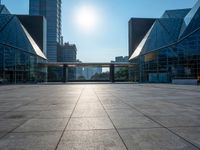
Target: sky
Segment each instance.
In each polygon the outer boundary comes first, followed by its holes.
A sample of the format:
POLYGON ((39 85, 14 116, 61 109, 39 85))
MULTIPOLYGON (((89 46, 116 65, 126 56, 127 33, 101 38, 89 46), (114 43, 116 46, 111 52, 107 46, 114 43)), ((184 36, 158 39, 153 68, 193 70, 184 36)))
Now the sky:
MULTIPOLYGON (((62 0, 62 34, 64 37, 64 41, 72 44, 76 44, 78 52, 77 53, 77 58, 83 62, 109 62, 117 56, 128 56, 128 22, 131 17, 148 18, 156 18, 162 16, 165 10, 175 9, 190 8, 198 1, 196 0, 62 0), (86 25, 82 23, 82 20, 80 20, 84 13, 83 8, 92 10, 86 13, 94 14, 93 16, 89 15, 89 19, 90 25, 86 25)), ((5 4, 11 13, 22 14, 28 14, 29 6, 29 0, 2 0, 2 3, 5 4)))

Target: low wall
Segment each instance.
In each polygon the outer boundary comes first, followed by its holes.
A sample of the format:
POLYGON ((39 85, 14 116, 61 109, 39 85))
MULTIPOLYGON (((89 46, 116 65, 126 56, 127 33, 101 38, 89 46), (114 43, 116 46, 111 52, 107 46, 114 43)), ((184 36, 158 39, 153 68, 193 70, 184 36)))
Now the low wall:
POLYGON ((190 85, 197 85, 198 84, 198 80, 196 79, 173 79, 172 82, 172 84, 177 84, 190 85))

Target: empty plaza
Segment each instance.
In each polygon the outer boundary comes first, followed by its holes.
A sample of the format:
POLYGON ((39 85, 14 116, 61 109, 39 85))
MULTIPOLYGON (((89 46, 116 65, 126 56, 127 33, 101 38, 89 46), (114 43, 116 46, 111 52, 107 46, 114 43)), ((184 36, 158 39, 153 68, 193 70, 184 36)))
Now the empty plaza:
POLYGON ((13 85, 0 87, 0 150, 93 150, 183 150, 196 150, 200 149, 200 86, 161 84, 83 84, 73 83, 75 84, 33 85, 13 85))

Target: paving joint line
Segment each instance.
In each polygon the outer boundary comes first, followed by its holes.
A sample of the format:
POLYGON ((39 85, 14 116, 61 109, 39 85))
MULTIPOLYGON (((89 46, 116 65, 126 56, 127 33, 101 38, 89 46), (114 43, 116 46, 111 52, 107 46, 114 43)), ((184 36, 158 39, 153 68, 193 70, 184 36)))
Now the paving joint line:
POLYGON ((66 129, 71 119, 77 105, 80 99, 80 98, 82 95, 85 88, 84 87, 81 91, 81 92, 74 107, 70 116, 65 127, 64 128, 59 139, 57 144, 55 148, 55 150, 57 150, 58 146, 60 143, 65 131, 66 131, 66 129))
POLYGON ((53 132, 51 133, 56 132, 62 132, 64 130, 50 130, 48 131, 21 131, 11 132, 14 133, 23 133, 21 134, 26 133, 44 133, 53 132))
MULTIPOLYGON (((18 128, 24 124, 31 119, 32 119, 38 114, 36 114, 31 117, 27 119, 22 119, 20 120, 25 120, 17 126, 11 130, 7 132, 6 133, 6 134, 0 137, 0 140, 7 136, 7 135, 11 133, 18 128)), ((38 100, 39 99, 34 99, 36 100, 33 100, 23 105, 16 107, 12 109, 6 113, 4 115, 10 112, 15 112, 13 110, 17 109, 21 107, 26 106, 33 102, 34 101, 38 100)), ((7 120, 9 119, 5 119, 3 120, 7 120)))
POLYGON ((142 114, 147 118, 156 123, 167 130, 171 133, 175 135, 184 141, 190 144, 196 148, 200 150, 200 147, 199 147, 195 144, 189 141, 183 137, 173 131, 169 128, 167 127, 155 120, 151 117, 147 115, 133 106, 125 102, 120 98, 115 96, 116 95, 110 94, 115 97, 125 104, 132 108, 138 112, 142 114))
MULTIPOLYGON (((12 91, 13 91, 20 88, 16 87, 12 87, 14 88, 4 89, 0 90, 0 94, 2 92, 9 91, 7 90, 12 91)), ((27 88, 25 85, 20 85, 21 86, 20 89, 27 88)), ((0 88, 5 86, 3 85, 1 86, 0 87, 0 88)), ((4 85, 7 86, 13 86, 11 85, 4 85)), ((18 85, 14 85, 17 86, 18 86, 18 85)), ((34 86, 36 86, 35 84, 34 86)), ((28 85, 28 84, 27 83, 27 85, 28 85)), ((30 89, 30 86, 29 87, 30 89)))
POLYGON ((114 128, 121 140, 126 149, 128 150, 128 149, 127 145, 126 145, 124 140, 120 134, 117 128, 114 124, 108 113, 105 108, 99 97, 94 89, 93 90, 93 91, 97 97, 103 108, 106 113, 114 128))
MULTIPOLYGON (((200 91, 195 89, 194 91, 194 89, 192 90, 188 89, 190 90, 183 88, 185 89, 174 87, 170 87, 170 89, 173 89, 181 91, 189 90, 188 91, 192 92, 196 91, 194 92, 198 92, 200 91)), ((151 87, 158 89, 158 88, 161 89, 159 88, 165 89, 169 89, 168 87, 159 87, 155 85, 151 85, 151 87)), ((199 85, 195 86, 195 87, 199 87, 197 86, 199 85)))

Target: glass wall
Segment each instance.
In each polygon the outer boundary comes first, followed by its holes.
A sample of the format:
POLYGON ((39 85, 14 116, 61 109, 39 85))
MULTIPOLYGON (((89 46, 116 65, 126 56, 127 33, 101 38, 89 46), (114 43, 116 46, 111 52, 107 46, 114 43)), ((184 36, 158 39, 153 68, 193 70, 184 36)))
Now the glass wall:
POLYGON ((110 75, 109 77, 110 73, 109 67, 93 66, 80 66, 76 68, 72 67, 69 68, 69 71, 73 73, 69 74, 69 81, 109 81, 110 75), (73 74, 74 72, 74 76, 73 74))
POLYGON ((197 31, 197 32, 178 42, 178 43, 168 47, 139 56, 137 59, 136 59, 132 61, 138 64, 134 67, 134 73, 133 73, 135 82, 136 81, 143 82, 161 82, 166 83, 170 82, 174 79, 199 79, 200 77, 200 31, 197 31))
POLYGON ((55 65, 57 64, 49 65, 48 68, 48 82, 104 82, 133 81, 132 70, 133 72, 133 65, 129 65, 129 64, 120 66, 109 64, 111 65, 102 65, 98 66, 95 64, 90 64, 90 65, 82 63, 83 64, 71 64, 69 65, 65 64, 55 65), (113 66, 113 69, 111 69, 112 67, 110 66, 113 66))
POLYGON ((47 61, 37 56, 32 54, 6 45, 0 44, 0 82, 1 84, 18 83, 29 83, 42 82, 46 81, 47 73, 47 71, 44 65, 43 64, 47 61))
POLYGON ((64 72, 63 67, 64 66, 49 66, 48 69, 48 82, 63 82, 64 78, 63 75, 63 70, 64 72))

